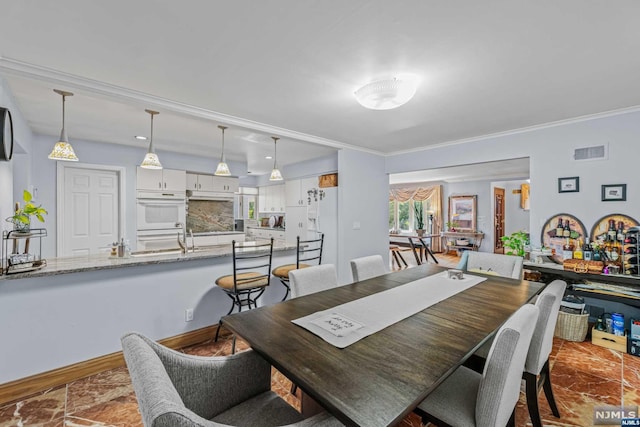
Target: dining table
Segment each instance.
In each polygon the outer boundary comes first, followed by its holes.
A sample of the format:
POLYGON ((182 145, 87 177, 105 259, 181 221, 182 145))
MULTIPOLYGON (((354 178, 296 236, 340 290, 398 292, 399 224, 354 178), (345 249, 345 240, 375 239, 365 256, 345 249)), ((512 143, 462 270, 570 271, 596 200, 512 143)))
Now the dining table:
MULTIPOLYGON (((544 288, 545 284, 490 275, 472 274, 483 277, 483 281, 340 349, 292 321, 322 311, 402 286, 409 286, 419 280, 444 272, 446 268, 432 264, 418 266, 243 312, 224 317, 223 322, 233 333, 242 338, 257 352, 301 389, 304 395, 348 426, 395 426, 496 332, 499 327, 520 307, 529 302, 544 288)), ((427 285, 436 287, 447 286, 446 280, 436 280, 427 285)), ((403 301, 396 301, 389 306, 397 307, 403 301)))
POLYGON ((440 238, 440 235, 424 234, 421 236, 417 234, 406 234, 390 233, 389 235, 391 244, 393 244, 411 248, 414 254, 417 264, 422 264, 423 261, 428 262, 429 255, 435 264, 439 263, 430 247, 430 243, 433 238, 440 238), (418 253, 414 252, 417 248, 418 253))

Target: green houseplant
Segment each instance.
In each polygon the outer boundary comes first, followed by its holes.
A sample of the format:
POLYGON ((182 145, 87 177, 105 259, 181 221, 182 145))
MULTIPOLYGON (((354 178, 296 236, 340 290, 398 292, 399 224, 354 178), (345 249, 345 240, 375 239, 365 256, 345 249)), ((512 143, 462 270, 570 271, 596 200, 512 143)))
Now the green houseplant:
POLYGON ((505 255, 513 255, 520 256, 524 257, 526 253, 525 250, 525 246, 529 244, 529 233, 522 231, 516 231, 510 235, 501 237, 505 251, 505 255))
POLYGON ((24 189, 23 194, 24 205, 21 209, 19 202, 16 202, 16 207, 14 215, 6 220, 14 224, 14 230, 22 232, 26 232, 30 231, 31 217, 35 216, 40 222, 44 222, 44 215, 48 213, 41 205, 36 206, 32 201, 32 194, 28 191, 24 189))
POLYGON ((423 201, 419 201, 414 203, 415 219, 416 231, 419 237, 423 237, 425 229, 424 228, 423 205, 423 201))

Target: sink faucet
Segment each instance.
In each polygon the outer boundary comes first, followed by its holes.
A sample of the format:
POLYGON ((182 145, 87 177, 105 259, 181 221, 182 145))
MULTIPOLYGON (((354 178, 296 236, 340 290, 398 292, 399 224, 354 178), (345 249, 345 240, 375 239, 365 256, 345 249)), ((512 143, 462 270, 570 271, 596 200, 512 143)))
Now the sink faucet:
POLYGON ((187 253, 186 229, 186 227, 183 223, 179 222, 175 222, 175 227, 178 228, 178 227, 182 228, 182 238, 181 240, 180 233, 178 233, 177 241, 183 253, 187 253))

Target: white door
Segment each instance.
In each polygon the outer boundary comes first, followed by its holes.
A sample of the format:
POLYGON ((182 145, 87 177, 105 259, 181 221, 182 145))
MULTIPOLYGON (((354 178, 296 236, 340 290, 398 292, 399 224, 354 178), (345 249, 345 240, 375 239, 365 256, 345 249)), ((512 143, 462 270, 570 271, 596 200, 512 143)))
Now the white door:
POLYGON ((118 172, 113 170, 99 170, 82 168, 64 167, 63 211, 63 217, 59 222, 62 226, 58 231, 58 238, 60 242, 58 256, 88 255, 107 251, 111 244, 119 240, 120 185, 118 172))

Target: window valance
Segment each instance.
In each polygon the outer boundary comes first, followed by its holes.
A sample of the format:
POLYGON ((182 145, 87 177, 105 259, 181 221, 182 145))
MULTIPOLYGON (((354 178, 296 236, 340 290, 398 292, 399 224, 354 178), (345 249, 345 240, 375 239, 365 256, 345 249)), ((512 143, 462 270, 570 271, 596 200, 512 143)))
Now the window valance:
POLYGON ((420 201, 424 201, 439 193, 440 186, 435 186, 431 187, 405 188, 390 188, 389 201, 395 200, 399 202, 405 202, 409 200, 420 201))

